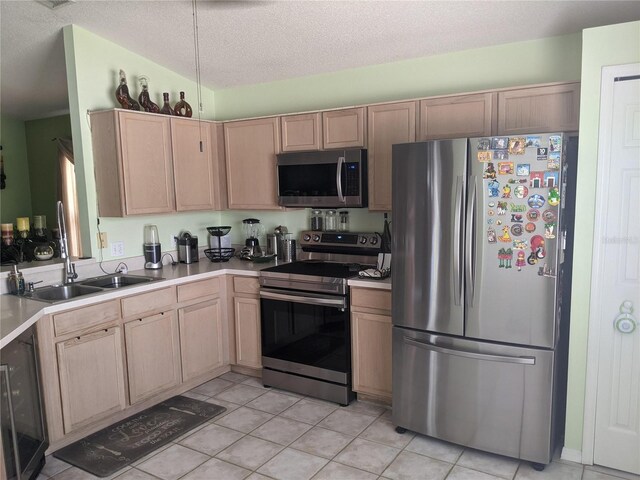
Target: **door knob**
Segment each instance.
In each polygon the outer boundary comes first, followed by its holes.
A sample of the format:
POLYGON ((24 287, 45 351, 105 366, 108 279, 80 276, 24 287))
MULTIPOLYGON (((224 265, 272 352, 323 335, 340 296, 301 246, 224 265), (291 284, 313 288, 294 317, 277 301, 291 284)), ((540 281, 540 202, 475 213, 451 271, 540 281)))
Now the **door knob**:
POLYGON ((629 334, 634 332, 637 327, 638 323, 634 316, 632 314, 634 310, 632 301, 626 300, 621 303, 619 310, 619 313, 614 320, 614 327, 621 333, 629 334))

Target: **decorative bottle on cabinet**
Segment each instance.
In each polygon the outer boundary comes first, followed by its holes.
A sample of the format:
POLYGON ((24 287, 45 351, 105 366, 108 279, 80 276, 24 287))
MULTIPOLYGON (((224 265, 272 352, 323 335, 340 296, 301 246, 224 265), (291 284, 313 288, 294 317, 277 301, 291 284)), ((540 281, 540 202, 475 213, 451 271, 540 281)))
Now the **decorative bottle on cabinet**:
POLYGON ((148 78, 144 76, 138 77, 140 83, 141 89, 138 100, 143 109, 147 112, 154 113, 160 113, 160 107, 151 100, 149 95, 148 86, 148 78))
POLYGON ((163 106, 160 110, 161 115, 162 114, 169 115, 175 115, 175 113, 171 107, 169 101, 169 93, 164 91, 163 96, 164 102, 163 106))
POLYGON ((125 71, 120 69, 119 74, 119 85, 116 90, 115 95, 117 100, 124 109, 133 110, 139 111, 141 109, 140 104, 136 101, 130 96, 127 84, 125 71))
POLYGON ((190 105, 184 99, 185 95, 182 90, 180 93, 180 100, 174 107, 175 116, 188 117, 188 118, 192 117, 192 109, 190 105))

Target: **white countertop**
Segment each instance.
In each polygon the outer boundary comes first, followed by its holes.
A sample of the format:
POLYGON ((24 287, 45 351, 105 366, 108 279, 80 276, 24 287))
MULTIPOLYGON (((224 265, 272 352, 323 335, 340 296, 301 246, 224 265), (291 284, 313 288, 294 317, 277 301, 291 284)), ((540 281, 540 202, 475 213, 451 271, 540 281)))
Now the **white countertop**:
MULTIPOLYGON (((24 298, 13 295, 0 295, 0 348, 2 348, 38 321, 43 316, 57 312, 86 306, 112 299, 156 289, 165 286, 170 286, 226 274, 252 276, 258 276, 260 269, 276 265, 278 261, 273 261, 265 263, 253 263, 233 258, 227 263, 214 263, 202 258, 198 263, 189 264, 165 265, 161 270, 139 270, 127 272, 131 274, 162 278, 163 280, 83 296, 67 301, 54 304, 24 298)), ((353 286, 391 290, 390 278, 383 280, 350 279, 347 284, 353 286)))

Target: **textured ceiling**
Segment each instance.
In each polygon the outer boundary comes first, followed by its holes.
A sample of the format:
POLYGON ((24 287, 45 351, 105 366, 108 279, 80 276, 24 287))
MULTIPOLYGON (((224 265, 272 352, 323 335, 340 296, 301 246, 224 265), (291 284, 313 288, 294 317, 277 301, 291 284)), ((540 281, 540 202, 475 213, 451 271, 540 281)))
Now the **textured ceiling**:
MULTIPOLYGON (((284 79, 492 45, 572 33, 586 28, 640 19, 640 1, 299 1, 198 0, 202 84, 212 89, 284 79)), ((99 1, 81 0, 53 10, 31 0, 0 0, 0 38, 1 108, 3 113, 24 118, 37 118, 68 109, 63 43, 61 27, 74 23, 189 78, 194 78, 192 15, 191 1, 99 1)))

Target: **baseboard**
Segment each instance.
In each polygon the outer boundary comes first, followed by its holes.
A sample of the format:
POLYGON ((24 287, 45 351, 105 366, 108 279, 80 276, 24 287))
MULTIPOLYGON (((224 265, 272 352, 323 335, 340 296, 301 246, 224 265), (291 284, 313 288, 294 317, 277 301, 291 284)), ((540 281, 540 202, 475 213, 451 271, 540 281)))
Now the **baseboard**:
POLYGON ((247 367, 239 365, 231 365, 231 371, 234 372, 246 375, 260 378, 262 375, 262 368, 255 368, 247 367))
POLYGON ((357 393, 357 399, 365 401, 387 407, 391 407, 391 399, 387 397, 379 396, 374 395, 370 394, 357 393))
POLYGON ((580 450, 570 449, 563 446, 560 459, 564 460, 569 461, 577 463, 582 463, 582 453, 580 450))

